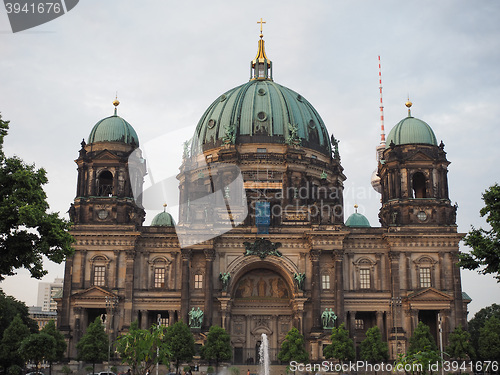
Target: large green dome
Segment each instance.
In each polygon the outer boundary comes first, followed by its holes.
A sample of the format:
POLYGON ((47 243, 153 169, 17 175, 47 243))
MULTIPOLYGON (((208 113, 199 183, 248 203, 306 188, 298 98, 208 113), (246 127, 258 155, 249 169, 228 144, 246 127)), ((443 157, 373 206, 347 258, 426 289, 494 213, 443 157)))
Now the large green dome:
POLYGON ((386 149, 393 143, 396 145, 413 144, 424 144, 437 145, 436 137, 432 129, 428 124, 421 120, 410 116, 408 116, 397 124, 390 132, 386 139, 386 149))
POLYGON ((370 224, 368 220, 365 216, 357 212, 350 215, 345 224, 348 227, 370 227, 370 224))
POLYGON ((230 126, 235 133, 234 143, 289 143, 293 140, 292 129, 294 127, 301 146, 310 148, 328 155, 332 154, 328 132, 321 117, 312 105, 298 93, 269 79, 254 79, 245 84, 232 89, 218 97, 208 108, 200 119, 195 133, 199 144, 205 149, 215 148, 221 145, 230 126))
POLYGON ((139 139, 133 127, 125 120, 117 115, 116 110, 114 115, 103 119, 96 123, 91 132, 88 139, 88 143, 105 142, 122 142, 128 144, 134 144, 139 147, 139 139))

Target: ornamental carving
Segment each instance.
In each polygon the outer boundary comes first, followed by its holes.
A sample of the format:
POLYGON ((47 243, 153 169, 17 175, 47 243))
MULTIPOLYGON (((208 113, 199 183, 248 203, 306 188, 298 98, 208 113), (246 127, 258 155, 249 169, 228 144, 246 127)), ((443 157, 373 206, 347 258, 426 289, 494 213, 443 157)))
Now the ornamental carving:
POLYGON ((282 253, 276 250, 283 245, 280 242, 274 243, 267 239, 260 238, 256 239, 254 243, 244 242, 245 248, 246 250, 244 254, 246 256, 252 255, 256 255, 263 259, 264 259, 268 256, 275 255, 273 256, 281 257, 282 253))

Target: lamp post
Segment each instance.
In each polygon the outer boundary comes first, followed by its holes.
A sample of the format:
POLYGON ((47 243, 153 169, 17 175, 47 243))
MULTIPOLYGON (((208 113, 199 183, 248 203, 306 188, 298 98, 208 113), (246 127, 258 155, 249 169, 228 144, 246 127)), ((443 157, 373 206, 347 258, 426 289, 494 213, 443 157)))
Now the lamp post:
POLYGON ((440 346, 441 366, 441 374, 444 375, 444 363, 443 348, 443 344, 442 325, 442 320, 441 313, 438 313, 438 318, 439 338, 440 346))
MULTIPOLYGON (((393 318, 395 333, 396 342, 396 346, 395 350, 396 358, 399 353, 399 344, 398 325, 398 321, 397 317, 398 307, 402 306, 402 298, 400 297, 392 297, 393 314, 393 318)), ((401 323, 402 325, 402 320, 401 323)))
POLYGON ((111 335, 112 331, 114 314, 120 298, 116 297, 106 296, 105 298, 106 308, 110 313, 110 317, 108 325, 108 374, 110 371, 110 357, 112 341, 111 335))
MULTIPOLYGON (((159 355, 159 343, 158 341, 157 348, 157 355, 156 362, 157 360, 156 367, 156 375, 158 375, 158 371, 159 363, 158 359, 159 355)), ((158 329, 160 329, 161 323, 161 314, 159 314, 158 313, 157 318, 158 329)))

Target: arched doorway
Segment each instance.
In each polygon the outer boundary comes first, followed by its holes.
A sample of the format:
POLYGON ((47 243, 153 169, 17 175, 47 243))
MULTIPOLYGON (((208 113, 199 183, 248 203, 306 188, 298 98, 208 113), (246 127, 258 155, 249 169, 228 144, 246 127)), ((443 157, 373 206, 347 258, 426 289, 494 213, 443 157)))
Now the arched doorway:
POLYGON ((262 340, 262 334, 266 334, 268 341, 270 358, 272 362, 277 362, 277 355, 282 341, 292 326, 293 311, 292 306, 293 295, 291 286, 279 270, 275 270, 275 265, 270 265, 267 269, 261 264, 259 268, 248 269, 236 282, 232 291, 233 298, 231 309, 231 339, 235 348, 233 356, 235 363, 250 365, 258 363, 258 349, 262 340))

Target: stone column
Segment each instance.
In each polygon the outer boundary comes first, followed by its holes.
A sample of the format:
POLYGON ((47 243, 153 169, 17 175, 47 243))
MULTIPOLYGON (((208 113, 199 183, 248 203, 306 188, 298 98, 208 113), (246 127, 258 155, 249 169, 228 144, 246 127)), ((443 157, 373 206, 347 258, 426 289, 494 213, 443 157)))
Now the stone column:
POLYGON ((320 263, 319 265, 321 251, 312 249, 310 252, 310 259, 312 264, 311 287, 312 310, 313 316, 313 330, 321 330, 321 321, 320 317, 321 313, 320 311, 321 307, 320 278, 320 263))
POLYGON ((133 300, 134 288, 134 268, 135 254, 135 249, 127 250, 125 255, 126 261, 125 285, 124 314, 124 323, 126 326, 130 326, 132 319, 133 300))
POLYGON ((117 289, 118 289, 119 271, 120 253, 120 251, 119 250, 115 250, 113 251, 114 255, 115 264, 114 277, 114 288, 117 289))
POLYGON ((466 321, 463 306, 462 292, 460 276, 460 269, 458 265, 458 251, 453 251, 455 252, 450 252, 451 264, 453 279, 453 284, 452 284, 454 300, 455 319, 454 326, 466 327, 466 321))
POLYGON ((440 284, 438 289, 443 290, 448 290, 448 287, 445 282, 445 278, 444 276, 445 272, 444 257, 444 252, 440 252, 438 253, 439 259, 439 278, 440 284))
MULTIPOLYGON (((82 250, 81 253, 81 258, 80 273, 80 287, 81 289, 85 289, 85 276, 86 266, 87 250, 82 250)), ((92 273, 91 271, 91 276, 89 277, 92 277, 92 273)))
POLYGON ((147 329, 149 328, 148 315, 148 310, 140 310, 141 314, 141 329, 147 329))
POLYGON ((344 278, 343 271, 344 263, 343 265, 344 254, 343 250, 338 250, 333 253, 335 265, 334 271, 335 269, 335 311, 338 318, 338 325, 342 324, 344 321, 344 278))
POLYGON ((187 249, 181 249, 182 263, 182 270, 181 293, 181 315, 180 320, 187 324, 188 324, 189 297, 189 283, 190 271, 189 273, 190 266, 191 250, 187 249))
POLYGON ((376 322, 377 326, 379 329, 382 335, 383 337, 384 335, 385 329, 384 331, 383 316, 384 312, 382 311, 376 311, 376 322))
POLYGON ((212 317, 213 295, 213 262, 215 258, 215 249, 204 249, 205 259, 205 272, 204 295, 204 318, 203 327, 209 328, 212 324, 212 317))
POLYGON ((355 319, 356 311, 350 311, 349 314, 349 327, 350 337, 353 338, 354 338, 355 334, 355 319))

